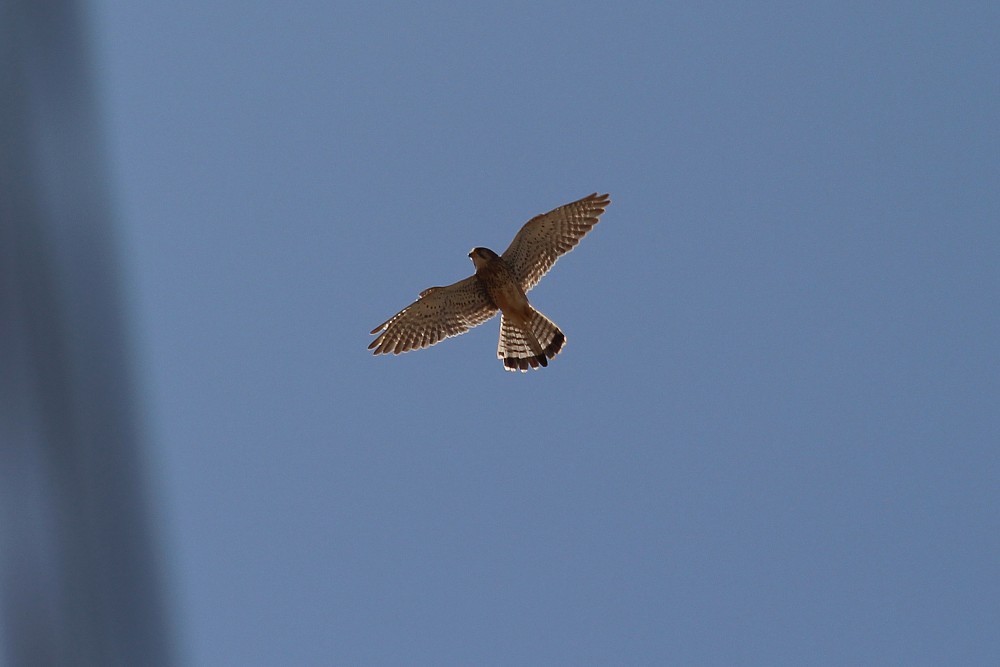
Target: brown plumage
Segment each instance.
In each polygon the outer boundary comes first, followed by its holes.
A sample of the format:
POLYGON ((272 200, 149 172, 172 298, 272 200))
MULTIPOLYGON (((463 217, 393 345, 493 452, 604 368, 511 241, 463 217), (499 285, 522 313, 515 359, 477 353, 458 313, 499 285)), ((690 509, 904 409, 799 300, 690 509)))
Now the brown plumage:
POLYGON ((377 354, 399 353, 432 345, 447 337, 460 334, 501 312, 500 336, 497 353, 506 370, 525 370, 545 366, 564 346, 566 337, 558 327, 529 304, 526 294, 551 268, 559 256, 571 250, 598 221, 610 201, 609 196, 596 193, 533 218, 522 227, 502 256, 486 248, 477 247, 468 254, 477 269, 475 275, 448 286, 430 288, 422 292, 419 299, 370 332, 379 336, 368 346, 377 354))

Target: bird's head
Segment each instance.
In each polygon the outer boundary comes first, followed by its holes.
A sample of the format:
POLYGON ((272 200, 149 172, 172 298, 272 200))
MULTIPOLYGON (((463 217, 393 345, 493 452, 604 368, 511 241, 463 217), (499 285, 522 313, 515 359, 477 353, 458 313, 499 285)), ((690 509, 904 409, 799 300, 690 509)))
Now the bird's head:
POLYGON ((483 268, 492 260, 498 258, 498 255, 490 249, 481 247, 475 247, 468 255, 472 260, 477 271, 483 268))

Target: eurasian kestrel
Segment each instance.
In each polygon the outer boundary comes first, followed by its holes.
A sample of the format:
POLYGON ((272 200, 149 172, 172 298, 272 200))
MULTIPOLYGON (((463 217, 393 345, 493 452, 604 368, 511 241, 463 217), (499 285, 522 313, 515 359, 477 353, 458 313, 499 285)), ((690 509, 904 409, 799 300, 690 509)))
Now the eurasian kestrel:
POLYGON ((458 335, 492 318, 497 311, 501 312, 500 333, 497 356, 504 361, 504 369, 525 371, 547 365, 563 348, 566 338, 558 327, 529 304, 526 295, 549 270, 560 256, 570 251, 595 224, 610 202, 609 195, 594 194, 533 218, 523 226, 502 256, 486 248, 476 247, 469 254, 477 271, 474 275, 448 286, 428 288, 419 294, 419 299, 373 330, 370 334, 381 334, 368 346, 377 354, 396 354, 433 345, 447 337, 458 335))

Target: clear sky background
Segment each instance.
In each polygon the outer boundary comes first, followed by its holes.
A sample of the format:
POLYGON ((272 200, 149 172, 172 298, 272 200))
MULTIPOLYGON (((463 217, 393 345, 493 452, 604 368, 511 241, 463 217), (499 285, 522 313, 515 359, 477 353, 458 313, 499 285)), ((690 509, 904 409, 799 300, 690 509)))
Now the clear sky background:
POLYGON ((383 3, 94 0, 88 18, 108 143, 159 532, 180 655, 190 665, 467 664, 1000 664, 1000 268, 1000 10, 995 3, 383 3), (546 370, 509 374, 495 357, 498 321, 419 353, 373 358, 367 332, 429 288, 471 275, 468 251, 479 244, 501 251, 528 218, 594 191, 611 192, 613 203, 595 230, 529 295, 568 335, 566 349, 546 370))

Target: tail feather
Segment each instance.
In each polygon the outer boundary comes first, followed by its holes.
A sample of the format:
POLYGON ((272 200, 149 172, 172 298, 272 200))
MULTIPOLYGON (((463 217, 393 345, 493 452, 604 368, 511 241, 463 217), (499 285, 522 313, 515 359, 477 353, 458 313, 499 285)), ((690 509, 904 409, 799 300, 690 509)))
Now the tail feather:
POLYGON ((524 372, 531 368, 548 366, 548 359, 554 358, 561 350, 565 343, 566 337, 557 326, 538 311, 533 310, 526 328, 501 315, 500 334, 497 355, 503 360, 505 369, 513 371, 518 370, 524 372))

